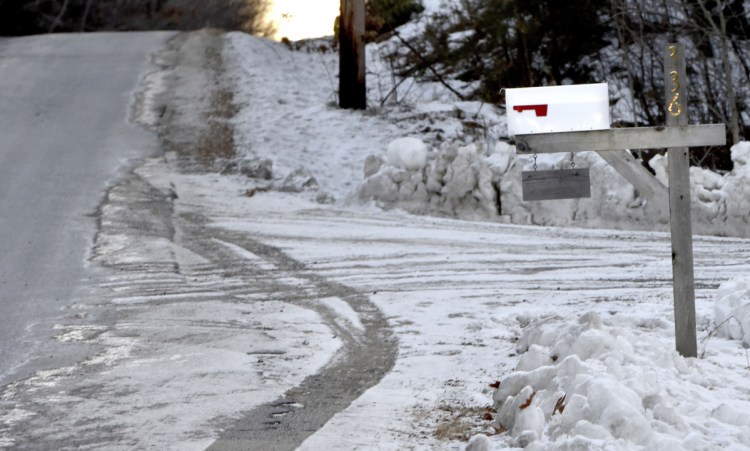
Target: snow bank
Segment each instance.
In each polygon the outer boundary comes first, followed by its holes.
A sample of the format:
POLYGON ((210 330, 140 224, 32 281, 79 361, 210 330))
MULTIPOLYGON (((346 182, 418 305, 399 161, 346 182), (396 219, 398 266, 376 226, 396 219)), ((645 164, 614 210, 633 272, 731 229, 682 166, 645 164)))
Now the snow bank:
POLYGON ((308 196, 323 202, 345 198, 361 180, 361 167, 367 155, 386 149, 389 142, 403 134, 403 130, 390 121, 379 116, 357 111, 339 109, 336 104, 335 85, 337 54, 329 50, 325 40, 316 41, 320 46, 301 51, 292 51, 285 45, 240 33, 227 33, 223 53, 227 82, 233 86, 234 95, 233 102, 239 109, 232 121, 235 130, 234 137, 237 154, 236 160, 228 162, 225 173, 243 174, 251 178, 250 182, 259 190, 277 190, 285 192, 307 192, 308 196))
MULTIPOLYGON (((588 313, 573 321, 554 316, 532 322, 518 341, 517 348, 521 355, 516 370, 502 379, 493 396, 497 413, 495 428, 511 435, 513 445, 533 450, 607 449, 722 449, 727 442, 750 446, 750 414, 746 414, 747 402, 713 402, 712 387, 705 374, 690 361, 682 358, 665 343, 655 342, 648 332, 641 334, 639 328, 607 325, 598 314, 588 313)), ((669 327, 664 321, 641 322, 638 326, 642 329, 669 327)))
MULTIPOLYGON (((486 158, 484 147, 475 143, 464 146, 445 145, 436 150, 429 150, 421 140, 409 139, 409 141, 397 140, 390 144, 387 159, 374 174, 370 175, 357 190, 358 199, 365 201, 374 200, 382 206, 388 208, 399 207, 415 213, 430 213, 474 219, 490 219, 498 215, 496 186, 502 174, 502 168, 495 165, 500 160, 486 158)), ((498 147, 505 145, 499 142, 498 147)))
MULTIPOLYGON (((728 235, 743 236, 750 236, 750 231, 748 225, 750 221, 750 142, 741 142, 731 147, 731 157, 734 164, 733 170, 718 180, 715 174, 708 176, 707 180, 716 180, 715 184, 706 183, 702 188, 716 194, 712 197, 707 199, 699 199, 705 209, 713 213, 707 217, 708 222, 721 232, 728 235)), ((696 177, 698 172, 704 173, 709 172, 698 168, 691 168, 691 177, 696 177)), ((694 194, 697 186, 693 182, 694 194)), ((700 219, 705 222, 704 216, 700 219)))
MULTIPOLYGON (((533 164, 531 157, 516 157, 513 146, 498 140, 490 153, 482 142, 465 145, 446 143, 418 155, 427 157, 425 162, 421 160, 410 169, 393 155, 390 145, 387 159, 372 156, 381 163, 374 172, 371 163, 365 170, 366 179, 357 190, 358 198, 363 201, 374 201, 383 208, 401 208, 417 214, 436 214, 467 219, 491 220, 524 224, 557 225, 582 224, 614 227, 624 219, 640 225, 666 223, 668 218, 660 211, 651 211, 644 200, 617 173, 595 154, 579 154, 575 160, 577 166, 591 166, 592 178, 613 181, 593 188, 592 199, 545 202, 523 202, 520 183, 522 170, 530 169, 533 164)), ((569 155, 540 155, 538 159, 539 168, 565 168, 570 166, 569 155)), ((398 148, 400 140, 391 144, 398 148)))
POLYGON ((718 290, 714 307, 715 321, 718 327, 718 335, 727 338, 737 340, 741 340, 744 347, 750 347, 750 278, 737 279, 723 283, 718 290))
MULTIPOLYGON (((521 172, 533 168, 533 157, 516 155, 514 147, 498 140, 487 153, 487 146, 481 142, 471 144, 443 143, 436 147, 426 147, 413 137, 407 141, 396 140, 389 145, 387 158, 371 155, 365 171, 365 181, 357 188, 357 197, 363 202, 374 201, 383 208, 401 208, 413 213, 446 215, 453 217, 549 226, 574 226, 656 230, 665 230, 669 219, 668 212, 652 204, 610 166, 595 153, 587 152, 576 154, 574 161, 577 167, 589 167, 592 183, 592 198, 533 202, 522 201, 521 172)), ((738 236, 750 236, 750 158, 750 143, 742 142, 731 148, 734 171, 723 175, 697 167, 691 168, 693 199, 693 215, 696 233, 738 236)), ((570 154, 547 154, 537 156, 538 169, 562 169, 570 167, 570 154)), ((657 156, 649 162, 658 179, 667 186, 667 156, 657 156)))
POLYGON ((237 158, 227 162, 224 174, 245 174, 257 191, 307 192, 308 196, 324 202, 347 199, 362 182, 362 164, 369 165, 366 175, 379 169, 378 161, 388 159, 389 165, 407 171, 420 171, 427 163, 428 146, 422 143, 448 141, 465 145, 476 140, 495 141, 505 127, 504 118, 495 107, 478 102, 460 102, 440 84, 394 81, 392 69, 384 52, 396 42, 368 46, 368 111, 342 110, 336 104, 336 84, 337 54, 326 48, 331 43, 321 39, 310 43, 295 52, 282 44, 239 33, 228 33, 223 51, 227 82, 234 87, 234 102, 239 110, 233 121, 237 158))

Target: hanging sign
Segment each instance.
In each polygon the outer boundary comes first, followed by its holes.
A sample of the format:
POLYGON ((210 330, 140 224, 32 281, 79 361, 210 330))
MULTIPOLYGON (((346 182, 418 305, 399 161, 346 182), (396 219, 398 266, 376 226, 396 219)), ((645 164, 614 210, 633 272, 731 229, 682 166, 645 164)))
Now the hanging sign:
POLYGON ((590 187, 589 168, 575 168, 571 169, 545 170, 522 171, 522 191, 523 201, 555 200, 577 198, 591 198, 590 187))
POLYGON ((522 134, 548 133, 593 130, 610 129, 608 90, 606 83, 591 84, 506 89, 506 106, 509 137, 522 134))

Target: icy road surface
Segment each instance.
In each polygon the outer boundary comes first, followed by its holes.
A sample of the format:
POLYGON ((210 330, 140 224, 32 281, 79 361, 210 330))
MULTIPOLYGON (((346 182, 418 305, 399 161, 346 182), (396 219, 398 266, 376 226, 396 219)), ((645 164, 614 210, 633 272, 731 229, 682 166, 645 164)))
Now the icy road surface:
MULTIPOLYGON (((11 372, 24 362, 48 336, 49 320, 59 314, 59 310, 75 300, 88 275, 84 267, 96 223, 93 216, 108 184, 129 159, 152 155, 158 148, 158 141, 144 130, 128 122, 133 95, 142 77, 151 67, 148 55, 165 45, 169 33, 92 34, 51 35, 0 39, 0 228, 0 384, 7 382, 11 372)), ((57 362, 60 354, 47 358, 48 363, 57 362)))

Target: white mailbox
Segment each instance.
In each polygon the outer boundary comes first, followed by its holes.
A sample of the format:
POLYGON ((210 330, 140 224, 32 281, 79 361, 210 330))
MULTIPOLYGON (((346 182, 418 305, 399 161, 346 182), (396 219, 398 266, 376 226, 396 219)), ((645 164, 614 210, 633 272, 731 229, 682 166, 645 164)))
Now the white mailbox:
POLYGON ((526 88, 506 89, 507 122, 509 135, 577 131, 608 129, 610 125, 608 90, 607 83, 572 85, 526 88))

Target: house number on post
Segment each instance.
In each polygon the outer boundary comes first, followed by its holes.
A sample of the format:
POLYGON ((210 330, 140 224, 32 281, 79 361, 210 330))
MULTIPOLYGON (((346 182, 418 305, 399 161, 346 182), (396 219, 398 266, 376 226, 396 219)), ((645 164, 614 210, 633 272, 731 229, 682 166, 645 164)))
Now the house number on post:
MULTIPOLYGON (((680 116, 682 112, 682 108, 679 102, 680 78, 680 73, 676 70, 670 71, 672 86, 671 92, 673 96, 668 106, 668 113, 674 117, 680 116)), ((677 66, 678 60, 677 46, 673 45, 669 45, 669 56, 675 66, 677 66)))

